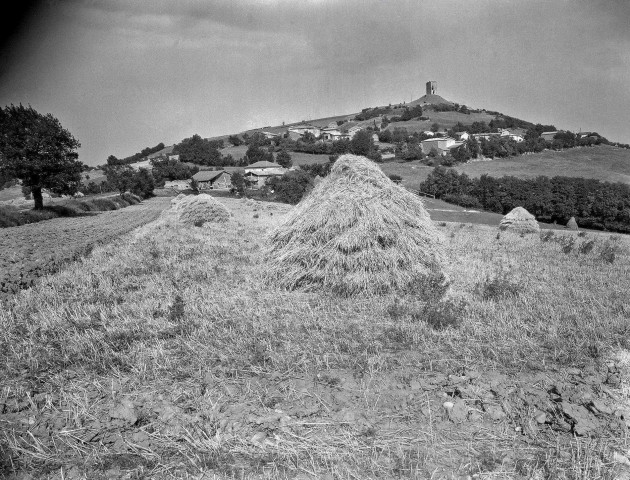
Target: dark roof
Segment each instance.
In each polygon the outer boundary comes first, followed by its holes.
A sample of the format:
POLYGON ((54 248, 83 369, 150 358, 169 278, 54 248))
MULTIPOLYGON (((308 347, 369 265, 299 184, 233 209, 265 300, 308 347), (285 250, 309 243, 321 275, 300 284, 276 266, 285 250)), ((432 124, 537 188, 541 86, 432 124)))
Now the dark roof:
POLYGON ((216 171, 204 170, 200 171, 193 175, 193 179, 198 182, 204 182, 211 181, 217 178, 224 173, 230 175, 230 173, 223 170, 216 171))

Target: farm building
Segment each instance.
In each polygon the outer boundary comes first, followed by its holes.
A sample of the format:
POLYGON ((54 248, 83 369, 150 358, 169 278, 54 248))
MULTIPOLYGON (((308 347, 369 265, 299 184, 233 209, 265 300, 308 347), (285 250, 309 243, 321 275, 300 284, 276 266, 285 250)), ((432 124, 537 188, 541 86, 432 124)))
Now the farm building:
POLYGON ((192 178, 197 182, 199 190, 222 189, 229 189, 231 186, 231 174, 223 170, 216 171, 204 170, 196 173, 192 178))
POLYGON ((441 153, 445 153, 451 148, 455 148, 455 146, 458 146, 457 143, 461 144, 454 139, 450 137, 438 137, 424 140, 421 142, 421 146, 423 153, 428 154, 433 148, 437 149, 441 153))
POLYGON ((298 133, 301 137, 308 132, 315 136, 315 137, 319 137, 321 133, 321 129, 315 126, 307 124, 301 124, 293 126, 288 128, 289 132, 298 133))
POLYGON ((265 185, 269 178, 276 176, 281 176, 288 170, 282 167, 278 164, 265 161, 260 161, 250 165, 244 169, 245 171, 245 177, 249 182, 252 188, 260 188, 265 185))
POLYGON ((550 141, 549 142, 553 141, 555 136, 558 132, 556 131, 552 131, 550 132, 545 132, 541 133, 540 137, 546 141, 550 141))
POLYGON ((343 139, 349 139, 348 135, 341 132, 340 128, 336 127, 327 127, 322 130, 321 136, 323 140, 330 140, 335 141, 343 139))
POLYGON ((190 180, 176 180, 172 181, 166 181, 164 187, 165 188, 167 188, 180 191, 181 190, 186 190, 190 188, 190 180))
POLYGON ((470 138, 470 134, 469 133, 464 131, 465 132, 459 132, 455 133, 455 135, 459 141, 465 141, 469 139, 470 138))

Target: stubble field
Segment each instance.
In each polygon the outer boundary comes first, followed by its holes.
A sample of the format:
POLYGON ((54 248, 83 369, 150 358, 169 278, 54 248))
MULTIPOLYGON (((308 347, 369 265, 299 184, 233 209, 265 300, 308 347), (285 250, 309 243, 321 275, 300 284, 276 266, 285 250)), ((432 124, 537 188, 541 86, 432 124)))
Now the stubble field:
POLYGON ((440 222, 449 255, 450 288, 443 300, 426 298, 417 293, 345 300, 324 294, 279 291, 264 283, 263 238, 289 207, 227 198, 221 199, 234 215, 227 224, 198 228, 175 227, 158 220, 120 238, 14 297, 0 315, 0 442, 1 472, 10 478, 131 478, 518 478, 614 479, 623 473, 623 458, 628 457, 630 339, 630 242, 625 238, 593 233, 545 232, 542 237, 500 234, 494 227, 440 222))
POLYGON ((42 275, 55 272, 64 264, 78 258, 88 252, 96 244, 106 242, 156 219, 160 213, 168 204, 168 199, 158 197, 123 209, 99 213, 91 216, 83 216, 71 218, 58 218, 21 226, 0 229, 0 300, 20 289, 30 287, 42 275))

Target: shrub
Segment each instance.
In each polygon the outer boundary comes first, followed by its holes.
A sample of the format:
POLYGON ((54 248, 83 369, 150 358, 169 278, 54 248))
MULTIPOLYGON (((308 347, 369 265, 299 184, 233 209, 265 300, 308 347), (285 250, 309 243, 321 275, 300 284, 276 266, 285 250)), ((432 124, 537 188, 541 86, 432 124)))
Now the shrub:
POLYGON ((561 236, 556 238, 556 242, 560 245, 563 252, 563 253, 568 254, 572 251, 574 246, 575 246, 576 238, 572 236, 561 236))
POLYGON ((127 192, 121 195, 121 197, 125 200, 131 205, 134 205, 139 203, 143 200, 138 196, 131 193, 127 192))
POLYGON ((99 211, 103 211, 116 210, 118 205, 108 198, 99 198, 97 199, 92 199, 86 202, 87 203, 93 205, 95 210, 99 211))
POLYGON ((582 242, 579 246, 578 248, 578 252, 579 254, 583 254, 585 255, 590 253, 593 249, 595 244, 595 239, 590 239, 592 240, 587 240, 582 242))
POLYGON ((274 190, 277 200, 285 203, 296 204, 301 200, 304 195, 312 186, 312 181, 310 176, 305 172, 301 170, 297 170, 295 171, 290 171, 279 177, 273 177, 269 183, 270 187, 274 190))
POLYGON ((544 232, 540 232, 540 240, 545 243, 553 239, 554 237, 554 232, 550 230, 544 232))
POLYGON ((502 272, 493 277, 488 277, 483 281, 478 283, 475 290, 478 295, 484 300, 497 300, 505 298, 513 297, 519 294, 522 289, 521 285, 509 278, 507 272, 502 272))
POLYGON ((612 236, 604 243, 600 252, 600 258, 605 262, 611 264, 615 261, 617 254, 620 253, 619 239, 612 236))
POLYGON ((450 327, 454 328, 458 327, 461 323, 465 310, 465 304, 462 302, 456 302, 452 300, 438 301, 440 302, 432 301, 428 302, 420 311, 412 314, 412 320, 417 321, 425 321, 432 329, 440 331, 450 327))

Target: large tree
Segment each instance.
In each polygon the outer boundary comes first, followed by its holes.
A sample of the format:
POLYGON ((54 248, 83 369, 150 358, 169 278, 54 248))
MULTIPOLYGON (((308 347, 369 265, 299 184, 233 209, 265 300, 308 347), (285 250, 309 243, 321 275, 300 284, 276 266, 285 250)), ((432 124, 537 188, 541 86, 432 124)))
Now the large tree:
POLYGON ((74 194, 80 186, 82 172, 85 168, 84 164, 78 161, 78 149, 80 144, 69 131, 63 128, 59 120, 50 114, 43 115, 34 110, 31 106, 25 107, 21 104, 17 106, 12 105, 0 110, 0 175, 7 175, 21 180, 23 186, 30 188, 35 202, 34 209, 43 209, 42 189, 46 188, 57 194, 74 194))
POLYGON ((217 143, 204 139, 197 134, 185 139, 174 147, 173 154, 179 154, 181 162, 189 162, 201 165, 220 166, 222 161, 220 152, 217 148, 217 143))

